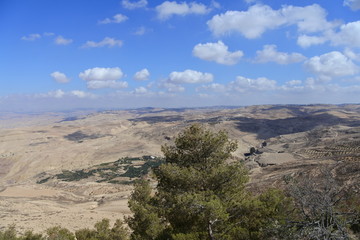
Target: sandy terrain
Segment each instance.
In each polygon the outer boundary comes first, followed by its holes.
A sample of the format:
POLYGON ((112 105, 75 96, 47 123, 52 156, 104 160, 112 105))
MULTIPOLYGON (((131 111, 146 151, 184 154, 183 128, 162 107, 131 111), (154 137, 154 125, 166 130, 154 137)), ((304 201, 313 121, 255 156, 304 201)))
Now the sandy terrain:
POLYGON ((2 227, 7 224, 15 223, 19 231, 24 231, 30 229, 40 232, 50 227, 58 225, 73 230, 89 227, 93 226, 96 222, 104 218, 108 218, 114 220, 130 213, 127 204, 127 198, 131 191, 123 191, 114 198, 107 200, 103 195, 93 196, 92 201, 88 198, 78 196, 61 190, 47 189, 38 189, 38 186, 15 186, 9 187, 0 193, 0 207, 2 227))
POLYGON ((171 142, 176 134, 192 123, 197 122, 207 124, 209 128, 216 130, 227 130, 231 138, 238 141, 239 147, 234 155, 236 161, 242 160, 251 170, 251 184, 275 184, 281 180, 282 176, 316 166, 326 161, 341 162, 360 162, 360 105, 333 106, 329 105, 315 105, 311 106, 256 106, 234 109, 143 109, 127 111, 112 111, 96 113, 77 112, 71 113, 50 113, 34 115, 3 113, 0 118, 0 214, 1 218, 0 229, 14 223, 22 232, 30 228, 40 233, 50 226, 59 225, 74 230, 87 227, 91 228, 95 222, 108 217, 112 222, 130 213, 126 203, 132 189, 131 185, 112 184, 104 182, 100 183, 91 178, 70 182, 55 179, 42 184, 36 183, 41 179, 58 174, 65 170, 76 170, 85 169, 102 163, 113 162, 124 157, 137 157, 146 155, 161 156, 160 146, 171 142), (249 156, 250 147, 256 148, 257 152, 249 156))

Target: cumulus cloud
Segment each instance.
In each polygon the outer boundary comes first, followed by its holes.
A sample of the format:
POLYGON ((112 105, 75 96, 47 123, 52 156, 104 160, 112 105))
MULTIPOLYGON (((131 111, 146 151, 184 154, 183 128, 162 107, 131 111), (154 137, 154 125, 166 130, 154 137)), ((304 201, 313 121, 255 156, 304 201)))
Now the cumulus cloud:
POLYGON ((333 78, 337 77, 353 75, 359 72, 359 67, 351 61, 352 60, 340 52, 334 51, 319 56, 315 56, 311 58, 304 63, 305 68, 310 72, 311 72, 319 77, 319 80, 326 81, 330 80, 333 78))
POLYGON ((183 72, 177 72, 175 71, 170 73, 168 80, 171 83, 179 84, 184 83, 189 83, 193 84, 198 83, 205 83, 212 82, 213 80, 213 75, 209 73, 204 73, 188 69, 183 72))
POLYGON ((288 25, 297 25, 299 32, 312 32, 323 31, 336 26, 336 23, 331 23, 326 20, 326 11, 318 5, 316 4, 303 7, 285 6, 278 10, 273 10, 270 6, 266 5, 257 4, 252 6, 246 11, 228 11, 222 14, 215 15, 212 19, 207 22, 208 26, 214 35, 220 36, 228 33, 237 32, 241 33, 244 36, 249 39, 259 38, 265 31, 274 29, 288 25))
POLYGON ((65 94, 65 92, 63 90, 59 89, 54 91, 50 91, 47 93, 43 94, 39 94, 38 97, 45 97, 58 98, 62 98, 65 94))
POLYGON ((343 4, 345 5, 343 6, 347 6, 350 7, 352 10, 357 11, 355 10, 360 10, 360 0, 344 0, 343 4))
POLYGON ((96 67, 94 68, 85 70, 85 71, 80 73, 79 76, 82 79, 88 81, 114 81, 119 79, 123 77, 124 74, 123 73, 121 69, 117 67, 111 68, 102 68, 96 67))
POLYGON ((278 47, 275 45, 265 45, 261 51, 257 51, 256 53, 257 55, 255 59, 255 62, 262 63, 271 62, 275 62, 279 64, 287 64, 300 62, 305 61, 306 57, 299 53, 292 53, 278 52, 276 48, 278 47))
POLYGON ((120 23, 125 21, 129 18, 128 17, 122 14, 117 14, 115 15, 111 18, 106 18, 100 21, 99 20, 99 24, 105 24, 116 23, 120 23))
POLYGON ((317 4, 307 6, 303 7, 290 6, 286 6, 282 7, 279 11, 281 15, 285 18, 286 24, 293 25, 291 24, 296 24, 300 32, 309 33, 317 32, 326 30, 331 29, 339 25, 339 22, 335 21, 336 22, 328 22, 326 19, 327 14, 326 10, 321 7, 321 6, 317 4))
POLYGON ((112 68, 103 68, 95 67, 97 68, 88 69, 83 72, 79 73, 79 77, 84 80, 87 81, 87 87, 90 89, 111 88, 124 88, 128 87, 128 83, 124 81, 124 82, 120 81, 116 81, 123 77, 124 75, 120 68, 116 67, 112 68))
POLYGON ((20 39, 27 41, 34 41, 41 38, 41 35, 36 33, 37 34, 30 34, 26 36, 24 36, 20 39))
POLYGON ((110 88, 126 88, 128 87, 128 83, 125 81, 120 81, 120 82, 113 80, 108 80, 104 81, 100 80, 95 80, 91 81, 88 81, 87 83, 87 87, 90 89, 110 88))
POLYGON ((106 46, 111 48, 112 47, 121 47, 123 43, 121 40, 117 40, 113 38, 107 37, 105 37, 102 41, 98 42, 90 41, 88 41, 81 47, 85 48, 89 48, 104 47, 106 46))
POLYGON ((360 54, 358 53, 356 53, 352 50, 348 48, 345 48, 344 53, 344 55, 348 57, 350 59, 356 61, 360 61, 360 54))
POLYGON ((148 3, 147 0, 141 0, 133 2, 131 2, 128 0, 123 0, 122 3, 122 5, 124 8, 132 10, 133 9, 146 7, 148 3))
POLYGON ((164 88, 169 92, 181 92, 185 91, 185 88, 182 86, 181 85, 169 82, 164 82, 160 84, 159 85, 160 88, 164 88))
POLYGON ((70 81, 70 78, 69 78, 63 73, 56 71, 50 74, 50 75, 56 82, 61 83, 66 83, 70 81))
POLYGON ((71 39, 67 39, 61 36, 57 36, 59 37, 56 37, 54 41, 55 41, 55 44, 60 45, 67 45, 73 42, 73 40, 71 39))
POLYGON ((231 65, 233 65, 237 63, 243 55, 244 55, 242 51, 230 52, 228 50, 228 46, 225 45, 221 40, 216 43, 197 44, 193 49, 193 55, 201 59, 209 61, 214 61, 220 64, 231 65))
POLYGON ((178 15, 183 16, 190 14, 199 14, 199 15, 208 13, 211 10, 203 4, 201 3, 192 2, 188 4, 187 2, 178 3, 175 1, 169 2, 171 1, 166 1, 156 7, 157 15, 159 19, 164 20, 165 20, 169 18, 174 15, 178 15))
POLYGON ((357 22, 352 22, 345 24, 341 25, 340 28, 339 32, 331 36, 331 42, 335 45, 343 45, 355 47, 360 47, 360 21, 355 21, 357 22))
POLYGON ((276 81, 268 79, 264 77, 259 78, 255 79, 252 79, 241 76, 237 76, 235 81, 230 82, 229 87, 230 90, 240 92, 245 92, 249 90, 261 91, 265 91, 272 90, 276 89, 276 81))
POLYGON ((144 68, 146 69, 139 70, 141 71, 136 72, 133 78, 136 80, 141 81, 148 80, 150 75, 150 71, 149 73, 148 69, 144 68))
POLYGON ((277 28, 279 26, 284 24, 285 20, 275 11, 268 6, 264 5, 254 5, 249 8, 248 11, 228 11, 223 14, 216 15, 210 20, 207 23, 210 29, 215 35, 219 36, 227 33, 234 32, 239 32, 245 36, 245 37, 250 39, 260 37, 266 30, 271 29, 277 28))
POLYGON ((354 22, 350 22, 345 24, 341 24, 337 30, 332 29, 319 33, 321 34, 311 36, 304 34, 299 36, 297 42, 300 46, 304 47, 308 47, 314 45, 322 44, 326 42, 330 42, 330 44, 336 46, 341 45, 349 47, 360 47, 360 21, 356 21, 354 22))
POLYGON ((52 96, 56 98, 62 98, 65 94, 65 92, 59 89, 60 90, 52 91, 54 92, 49 92, 49 96, 52 96))
POLYGON ((139 87, 134 90, 135 95, 136 94, 144 94, 148 92, 148 91, 145 87, 141 86, 139 87))
POLYGON ((297 40, 297 44, 304 48, 305 48, 309 47, 313 45, 317 45, 325 43, 328 40, 323 36, 310 36, 303 34, 299 36, 297 40))

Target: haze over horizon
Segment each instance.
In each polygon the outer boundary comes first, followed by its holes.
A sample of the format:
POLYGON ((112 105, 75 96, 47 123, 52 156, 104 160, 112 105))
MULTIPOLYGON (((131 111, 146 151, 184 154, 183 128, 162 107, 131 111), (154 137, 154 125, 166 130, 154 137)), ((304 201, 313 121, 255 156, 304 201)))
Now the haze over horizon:
POLYGON ((208 0, 188 1, 111 0, 107 1, 36 0, 1 0, 0 5, 0 68, 1 76, 0 99, 0 111, 50 111, 89 108, 190 107, 229 105, 239 106, 260 104, 359 103, 360 89, 360 0, 321 1, 261 1, 251 0, 233 1, 229 0, 221 1, 208 0))

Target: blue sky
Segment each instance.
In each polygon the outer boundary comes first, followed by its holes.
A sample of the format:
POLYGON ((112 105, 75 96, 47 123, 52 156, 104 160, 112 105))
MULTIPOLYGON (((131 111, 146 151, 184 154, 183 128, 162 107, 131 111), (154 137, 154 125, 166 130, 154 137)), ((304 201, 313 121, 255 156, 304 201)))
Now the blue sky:
POLYGON ((70 110, 80 108, 186 107, 225 105, 334 103, 359 103, 360 95, 360 0, 284 1, 229 0, 223 1, 209 1, 85 0, 0 0, 0 111, 37 111, 70 110))

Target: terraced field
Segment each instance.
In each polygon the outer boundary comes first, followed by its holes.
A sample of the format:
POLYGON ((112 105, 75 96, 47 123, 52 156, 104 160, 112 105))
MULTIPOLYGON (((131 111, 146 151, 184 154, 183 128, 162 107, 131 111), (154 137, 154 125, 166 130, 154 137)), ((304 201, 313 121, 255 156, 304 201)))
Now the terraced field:
MULTIPOLYGON (((337 161, 360 161, 360 127, 348 128, 341 127, 336 129, 337 128, 325 129, 329 131, 323 131, 323 134, 318 134, 312 137, 312 142, 314 142, 315 147, 309 147, 303 151, 308 155, 309 158, 320 159, 331 159, 337 161), (329 137, 329 132, 332 134, 329 137)), ((311 134, 308 135, 311 136, 311 134)))

